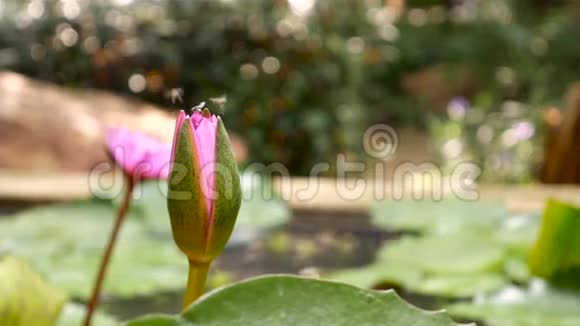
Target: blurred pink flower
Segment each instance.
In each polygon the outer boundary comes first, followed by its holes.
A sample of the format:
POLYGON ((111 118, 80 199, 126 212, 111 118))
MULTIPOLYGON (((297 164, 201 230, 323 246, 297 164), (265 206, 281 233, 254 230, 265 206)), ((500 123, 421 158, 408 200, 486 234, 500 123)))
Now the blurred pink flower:
POLYGON ((470 107, 469 101, 465 97, 459 96, 454 98, 447 104, 447 111, 450 118, 454 120, 462 120, 465 116, 470 107))
POLYGON ((514 133, 518 140, 525 140, 529 139, 533 136, 535 132, 535 128, 533 124, 529 121, 522 121, 513 124, 511 129, 515 132, 514 133))
POLYGON ((149 135, 139 132, 130 131, 123 128, 112 128, 106 131, 106 139, 107 147, 115 163, 120 166, 125 173, 131 177, 145 179, 167 179, 169 171, 169 162, 171 155, 171 144, 163 142, 149 135))

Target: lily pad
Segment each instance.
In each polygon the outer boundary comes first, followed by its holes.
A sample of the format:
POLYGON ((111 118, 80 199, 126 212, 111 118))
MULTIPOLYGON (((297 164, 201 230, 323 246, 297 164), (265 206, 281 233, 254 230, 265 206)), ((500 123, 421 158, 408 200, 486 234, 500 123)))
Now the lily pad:
POLYGON ((428 236, 422 237, 406 236, 399 240, 387 242, 378 252, 376 262, 366 267, 339 271, 327 275, 328 279, 344 282, 365 288, 376 286, 385 283, 396 285, 418 294, 439 296, 451 298, 461 298, 498 290, 506 286, 510 277, 504 272, 505 254, 505 249, 493 241, 493 237, 482 237, 471 234, 454 234, 445 236, 428 236))
POLYGON ((347 269, 338 271, 325 275, 326 279, 349 284, 365 289, 376 287, 384 283, 387 283, 407 288, 411 287, 421 281, 423 273, 412 266, 403 264, 394 264, 390 265, 384 263, 378 262, 370 265, 357 268, 347 269))
POLYGON ((385 262, 394 261, 413 266, 426 273, 439 274, 461 274, 485 272, 496 272, 501 270, 505 254, 504 248, 485 238, 474 234, 455 234, 450 236, 405 237, 396 242, 389 242, 379 250, 377 259, 385 262))
POLYGON ((505 208, 501 205, 489 202, 464 202, 452 199, 439 201, 401 202, 383 202, 376 205, 371 212, 372 219, 375 225, 389 230, 408 231, 415 235, 404 236, 400 239, 388 242, 378 251, 375 263, 362 268, 335 272, 328 276, 332 279, 343 281, 365 287, 373 286, 384 282, 394 284, 416 293, 454 298, 471 296, 498 290, 511 282, 526 283, 530 278, 527 263, 528 256, 539 231, 539 214, 529 214, 514 216, 508 216, 505 208))
POLYGON ((13 257, 5 257, 0 260, 0 325, 23 326, 35 325, 38 326, 52 326, 58 316, 63 305, 66 301, 66 296, 63 291, 50 285, 27 264, 13 257))
POLYGON ((494 234, 497 240, 511 253, 522 257, 527 260, 531 250, 539 235, 541 222, 541 215, 536 213, 531 213, 529 214, 525 214, 510 216, 504 219, 498 229, 494 234))
POLYGON ((510 286, 495 294, 476 297, 472 302, 452 304, 448 308, 449 312, 455 317, 483 321, 492 326, 510 326, 515 325, 538 326, 571 326, 580 325, 580 295, 576 292, 569 292, 548 287, 542 280, 536 280, 526 289, 510 286))
POLYGON ((439 296, 450 298, 463 298, 470 297, 484 293, 495 291, 504 287, 508 284, 504 276, 498 273, 472 273, 474 274, 452 275, 431 275, 426 277, 415 285, 408 287, 413 292, 426 295, 439 296))
POLYGON ((427 200, 419 201, 384 201, 376 204, 370 209, 371 220, 373 224, 380 228, 392 231, 399 231, 438 234, 447 234, 472 230, 477 231, 491 231, 497 229, 498 225, 507 214, 506 208, 501 204, 481 201, 473 202, 462 201, 457 199, 445 199, 440 201, 427 200))
MULTIPOLYGON (((109 201, 88 201, 75 203, 51 205, 25 211, 13 217, 0 220, 0 254, 10 254, 27 260, 54 285, 65 290, 74 297, 85 298, 92 288, 96 270, 116 211, 109 201)), ((115 251, 104 287, 104 293, 123 297, 150 294, 160 290, 175 290, 183 287, 183 278, 187 271, 187 263, 170 238, 159 238, 147 231, 139 217, 132 213, 126 219, 115 251)))
POLYGON ((339 326, 356 325, 360 326, 405 325, 421 326, 456 325, 446 313, 422 311, 407 304, 392 291, 378 292, 364 290, 344 284, 290 276, 267 276, 253 279, 215 290, 207 294, 194 303, 181 316, 164 316, 160 315, 146 316, 126 324, 130 326, 192 325, 201 326, 235 325, 256 326, 268 325, 287 326, 324 326, 328 325, 339 326))
POLYGON ((411 265, 403 264, 399 262, 392 262, 392 264, 375 264, 360 268, 344 270, 326 275, 327 279, 350 284, 363 288, 372 288, 386 284, 401 287, 411 292, 423 295, 437 296, 449 298, 461 298, 470 297, 482 293, 495 291, 502 288, 507 285, 507 280, 502 274, 496 273, 485 273, 454 274, 452 275, 446 274, 440 275, 426 274, 422 271, 411 265))
POLYGON ((504 273, 511 281, 522 284, 528 283, 531 280, 532 276, 529 269, 528 263, 526 258, 519 256, 512 255, 506 258, 504 262, 504 273))

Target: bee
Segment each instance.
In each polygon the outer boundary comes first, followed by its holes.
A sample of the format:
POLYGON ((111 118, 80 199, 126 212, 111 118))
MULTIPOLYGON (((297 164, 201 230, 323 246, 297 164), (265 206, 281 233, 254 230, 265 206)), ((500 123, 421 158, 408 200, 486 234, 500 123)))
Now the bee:
POLYGON ((210 101, 219 106, 222 107, 226 104, 227 100, 226 95, 222 95, 222 96, 211 98, 210 97, 210 101))
POLYGON ((171 98, 172 103, 175 104, 177 103, 175 102, 183 103, 183 95, 184 91, 183 88, 173 88, 171 89, 166 91, 165 97, 171 98))
POLYGON ((205 108, 206 102, 204 101, 193 107, 192 108, 191 110, 192 112, 198 110, 196 111, 200 111, 205 108))

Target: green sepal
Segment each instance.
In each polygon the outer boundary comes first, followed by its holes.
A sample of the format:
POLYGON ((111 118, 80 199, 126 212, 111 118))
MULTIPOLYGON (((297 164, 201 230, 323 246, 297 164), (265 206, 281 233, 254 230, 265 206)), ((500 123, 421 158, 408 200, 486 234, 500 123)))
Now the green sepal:
POLYGON ((177 143, 168 182, 167 202, 173 237, 175 242, 181 251, 191 260, 208 263, 206 243, 209 229, 207 211, 200 180, 200 169, 197 150, 193 139, 194 131, 190 122, 190 118, 186 118, 179 132, 177 143))
POLYGON ((216 166, 215 183, 216 195, 213 214, 214 215, 210 233, 211 237, 208 243, 208 252, 211 257, 219 255, 223 250, 233 230, 238 214, 240 208, 242 195, 240 181, 240 177, 237 165, 228 135, 221 118, 218 117, 216 148, 216 166))

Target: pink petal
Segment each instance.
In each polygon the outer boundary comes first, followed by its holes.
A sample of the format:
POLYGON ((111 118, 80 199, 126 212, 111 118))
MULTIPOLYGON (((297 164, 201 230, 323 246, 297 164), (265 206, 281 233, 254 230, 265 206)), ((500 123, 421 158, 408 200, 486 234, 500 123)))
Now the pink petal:
POLYGON ((126 144, 124 146, 125 152, 123 153, 124 157, 124 164, 135 173, 137 169, 144 169, 147 167, 141 166, 140 168, 139 164, 144 163, 148 153, 147 150, 150 145, 148 144, 149 142, 145 139, 138 139, 132 134, 130 134, 126 140, 126 144))
POLYGON ((217 118, 213 116, 209 118, 202 118, 195 132, 196 135, 195 142, 198 154, 199 163, 201 168, 201 184, 206 200, 210 222, 213 218, 213 209, 215 198, 215 182, 216 146, 217 118))
POLYGON ((171 148, 169 144, 161 143, 158 139, 142 133, 136 132, 131 132, 125 129, 120 128, 118 129, 109 129, 106 133, 106 139, 108 150, 112 155, 114 160, 123 170, 127 174, 134 177, 147 179, 163 177, 167 177, 166 167, 170 158, 171 148))
POLYGON ((151 151, 149 152, 147 157, 144 161, 148 164, 150 168, 144 171, 143 177, 151 179, 157 178, 162 179, 167 179, 169 174, 169 165, 171 154, 171 149, 163 144, 157 144, 151 146, 151 151))
POLYGON ((194 127, 193 130, 197 129, 200 124, 204 118, 203 116, 199 110, 194 110, 191 115, 192 125, 194 127))

